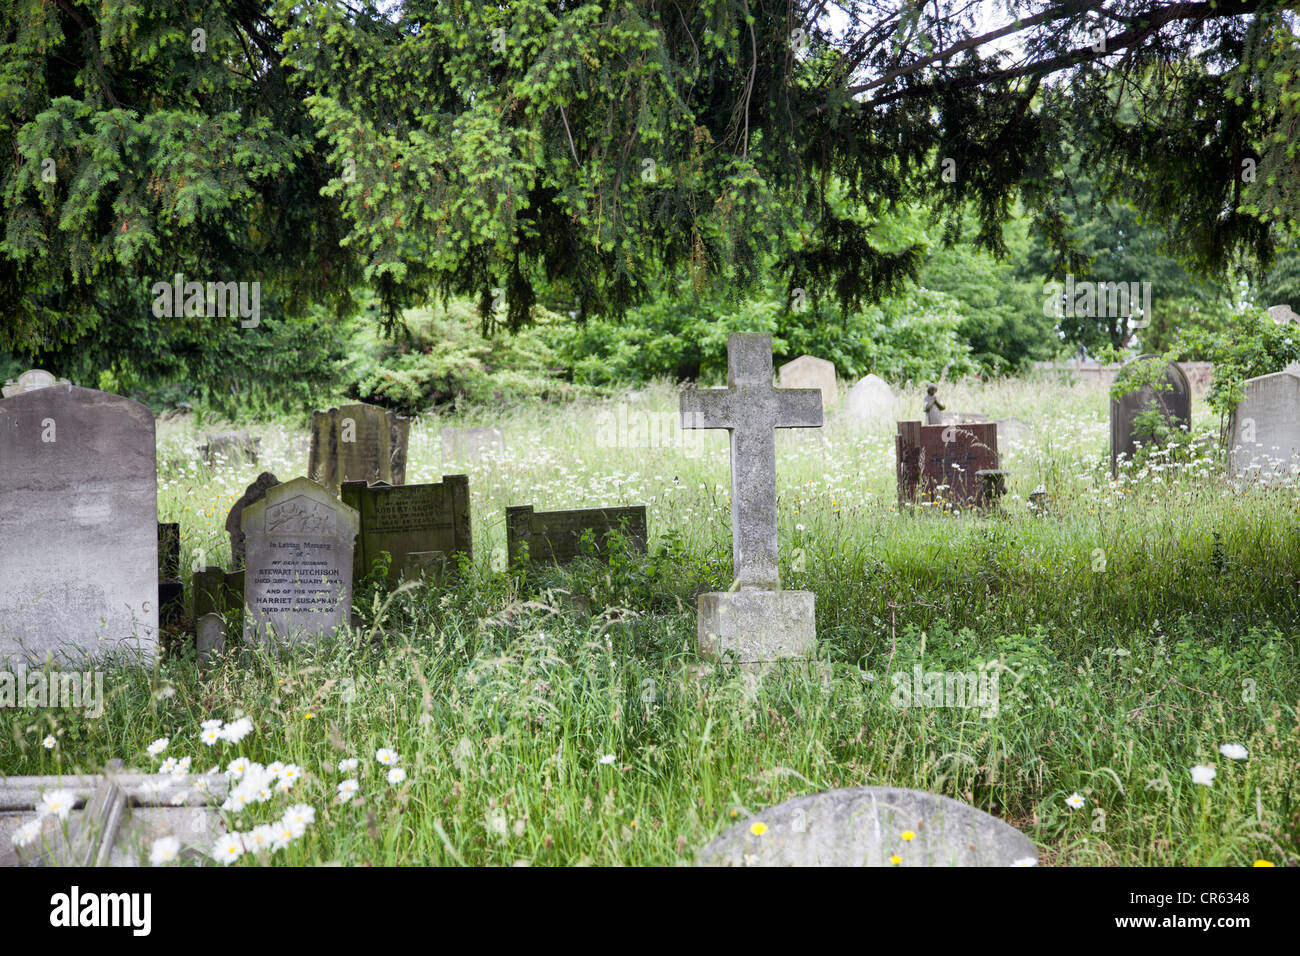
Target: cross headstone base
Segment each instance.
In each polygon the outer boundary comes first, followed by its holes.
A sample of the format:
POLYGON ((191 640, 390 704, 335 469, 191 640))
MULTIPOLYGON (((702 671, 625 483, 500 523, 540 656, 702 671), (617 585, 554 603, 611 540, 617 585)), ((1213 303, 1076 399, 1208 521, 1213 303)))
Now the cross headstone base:
POLYGON ((698 618, 697 633, 699 655, 703 658, 745 664, 765 664, 785 660, 814 657, 816 652, 815 595, 810 591, 742 589, 737 591, 701 593, 697 601, 698 618))

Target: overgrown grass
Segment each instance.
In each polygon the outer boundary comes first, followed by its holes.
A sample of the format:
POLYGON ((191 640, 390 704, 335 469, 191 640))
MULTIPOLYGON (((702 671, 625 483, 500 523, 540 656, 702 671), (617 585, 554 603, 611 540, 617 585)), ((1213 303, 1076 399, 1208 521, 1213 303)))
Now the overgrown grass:
MULTIPOLYGON (((386 596, 365 585, 357 590, 365 631, 279 657, 233 651, 205 670, 184 654, 166 658, 155 671, 111 674, 108 708, 100 721, 69 712, 0 712, 9 727, 0 765, 8 773, 93 771, 115 756, 148 768, 147 744, 163 735, 200 770, 242 755, 261 762, 293 761, 310 772, 292 796, 317 807, 317 823, 303 840, 262 862, 632 864, 683 863, 724 826, 789 797, 831 787, 879 783, 928 789, 974 803, 1020 827, 1039 844, 1047 864, 1194 865, 1300 862, 1300 532, 1296 485, 1242 486, 1224 478, 1215 456, 1191 450, 1175 462, 1156 456, 1110 480, 1104 388, 1024 381, 944 390, 948 407, 1030 422, 1030 438, 1002 445, 1011 490, 1001 514, 952 514, 937 505, 899 514, 894 495, 892 428, 860 431, 831 418, 822 436, 782 436, 778 460, 783 583, 816 592, 822 667, 752 676, 700 665, 694 651, 694 594, 731 583, 726 438, 709 433, 700 447, 652 447, 654 430, 627 435, 640 444, 607 446, 610 403, 525 407, 491 421, 507 429, 507 453, 477 465, 438 462, 436 419, 413 427, 408 482, 466 470, 471 476, 476 561, 457 586, 386 596), (645 503, 650 511, 651 555, 521 574, 499 572, 505 505, 525 503, 543 508, 645 503), (998 675, 997 707, 937 707, 899 700, 914 671, 977 674, 998 675), (258 730, 238 746, 199 744, 200 721, 247 714, 258 730), (391 787, 373 755, 380 746, 399 750, 408 781, 391 787), (1032 515, 1024 499, 1040 483, 1049 491, 1049 515, 1032 515), (344 776, 359 776, 360 796, 339 804, 334 790, 344 776), (1213 787, 1193 785, 1189 768, 1200 763, 1218 769, 1213 787), (1244 744, 1251 756, 1237 762, 1217 752, 1222 743, 1244 744), (338 760, 360 757, 358 773, 339 773, 338 760), (588 599, 591 613, 573 611, 570 594, 588 599), (1077 791, 1088 802, 1072 811, 1064 799, 1077 791)), ((205 468, 194 463, 192 433, 169 427, 160 438, 160 518, 182 521, 183 549, 211 564, 226 560, 225 510, 260 467, 205 468)), ((263 435, 264 464, 283 479, 302 473, 307 451, 300 435, 270 426, 263 435)), ((627 412, 654 412, 647 425, 671 421, 676 395, 664 385, 627 397, 627 412)), ((230 821, 246 830, 285 800, 230 821)), ((920 389, 904 394, 904 409, 920 408, 920 389)))

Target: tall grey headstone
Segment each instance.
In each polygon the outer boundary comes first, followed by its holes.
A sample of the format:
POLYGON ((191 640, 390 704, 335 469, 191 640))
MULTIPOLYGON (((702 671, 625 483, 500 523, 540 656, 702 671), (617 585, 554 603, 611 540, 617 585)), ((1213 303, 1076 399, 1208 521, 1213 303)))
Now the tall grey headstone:
POLYGON ((1231 423, 1230 466, 1237 475, 1287 476, 1293 466, 1300 466, 1300 367, 1283 371, 1248 379, 1241 385, 1243 397, 1234 410, 1231 423))
POLYGON ((308 477, 327 488, 331 493, 338 494, 343 483, 349 481, 384 482, 391 485, 404 485, 410 420, 384 408, 364 403, 352 403, 322 411, 313 411, 309 456, 308 477))
POLYGON ((814 596, 811 592, 781 590, 778 567, 775 428, 820 427, 822 423, 822 393, 816 389, 774 389, 770 335, 734 333, 728 339, 728 388, 684 390, 679 397, 683 428, 722 428, 730 433, 734 583, 730 591, 699 594, 697 632, 701 656, 750 663, 813 655, 816 646, 814 596))
MULTIPOLYGON (((1118 398, 1112 397, 1110 401, 1110 453, 1112 472, 1116 471, 1119 455, 1132 459, 1137 448, 1134 422, 1138 415, 1149 409, 1155 409, 1167 419, 1172 426, 1191 427, 1191 387, 1188 378, 1178 364, 1173 362, 1163 364, 1163 374, 1155 386, 1147 384, 1118 398)), ((1125 381, 1153 363, 1160 362, 1160 356, 1142 355, 1123 366, 1117 374, 1113 388, 1122 388, 1125 381)))
POLYGON ((869 374, 852 387, 847 394, 839 419, 855 426, 866 427, 888 423, 891 427, 900 414, 901 407, 899 399, 885 381, 875 374, 869 374))
POLYGON ((242 517, 246 563, 244 584, 245 642, 258 644, 307 642, 330 633, 350 619, 354 546, 359 527, 359 513, 333 496, 327 489, 307 478, 299 478, 270 487, 262 499, 244 508, 242 517))
POLYGON ((116 395, 59 383, 0 398, 0 661, 114 652, 149 663, 156 655, 158 636, 158 536, 154 416, 146 406, 116 395))
POLYGON ((1024 834, 1001 820, 960 801, 924 791, 890 787, 868 786, 833 790, 791 799, 732 826, 702 850, 696 863, 705 866, 886 867, 1037 866, 1037 848, 1024 834))

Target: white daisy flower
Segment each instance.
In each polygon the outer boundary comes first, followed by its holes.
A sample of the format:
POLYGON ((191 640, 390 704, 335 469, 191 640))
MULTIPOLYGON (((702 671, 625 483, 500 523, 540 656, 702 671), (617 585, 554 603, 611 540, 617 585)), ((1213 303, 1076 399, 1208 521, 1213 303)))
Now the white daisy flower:
POLYGON ((388 772, 386 776, 388 783, 395 785, 399 784, 405 781, 407 777, 405 769, 398 767, 393 767, 388 772))
POLYGON ((218 726, 213 728, 206 728, 200 732, 200 740, 204 745, 210 747, 214 746, 223 739, 221 731, 218 726))
POLYGON ((253 731, 253 724, 249 718, 244 717, 224 726, 221 733, 223 739, 231 743, 238 743, 245 737, 253 731))
POLYGON ((229 763, 226 770, 227 776, 237 779, 243 775, 247 770, 249 766, 249 761, 243 757, 239 757, 229 763))
POLYGON ((605 754, 599 758, 598 763, 602 765, 610 765, 616 762, 616 756, 613 754, 605 754))
POLYGON ((284 768, 284 764, 278 760, 266 766, 266 772, 273 776, 279 776, 284 768))
POLYGON ((1215 767, 1204 765, 1197 765, 1192 767, 1190 771, 1192 778, 1194 784, 1203 785, 1211 788, 1217 773, 1215 767))
POLYGON ((40 835, 42 828, 42 820, 38 818, 29 821, 15 830, 11 837, 11 843, 16 847, 24 847, 29 845, 40 835))
POLYGON ((304 826, 314 823, 315 817, 315 813, 314 808, 306 804, 299 804, 290 807, 286 810, 283 819, 290 822, 300 823, 304 826))
POLYGON ((302 835, 289 823, 283 820, 270 825, 275 837, 271 847, 273 852, 286 848, 296 837, 302 835))
POLYGON ((337 790, 340 802, 345 803, 349 801, 359 790, 359 782, 355 779, 348 779, 338 784, 337 790))
POLYGON ((270 825, 260 825, 244 835, 244 843, 247 852, 257 852, 271 849, 278 836, 274 828, 270 825))
POLYGON ((1084 797, 1080 794, 1076 792, 1070 795, 1065 801, 1070 808, 1075 810, 1083 808, 1086 802, 1084 797))
POLYGON ((398 759, 398 753, 394 750, 387 748, 382 748, 377 750, 375 755, 376 759, 380 764, 388 766, 395 765, 398 759))
POLYGON ((357 758, 348 758, 338 762, 338 768, 339 772, 350 772, 357 769, 359 762, 357 758))
POLYGON ((159 738, 154 741, 148 746, 147 751, 151 756, 159 756, 162 752, 166 750, 169 744, 169 738, 159 738))
POLYGON ((1230 759, 1237 760, 1244 760, 1248 758, 1248 750, 1243 745, 1237 744, 1225 744, 1220 746, 1219 753, 1230 759))
POLYGON ((218 839, 211 852, 212 859, 224 864, 228 864, 238 859, 245 851, 244 845, 241 835, 237 833, 228 833, 218 839))
POLYGON ((49 791, 42 795, 41 803, 36 807, 39 818, 54 816, 61 820, 67 820, 75 802, 75 794, 70 791, 61 789, 49 791))
POLYGON ((179 855, 180 847, 179 840, 173 836, 164 836, 153 842, 150 854, 150 861, 152 866, 160 866, 175 861, 179 855))
POLYGON ((210 719, 202 722, 200 726, 202 730, 215 730, 220 731, 223 725, 223 721, 220 719, 210 719))
POLYGON ((53 735, 47 735, 42 742, 42 746, 46 749, 52 749, 56 746, 57 740, 53 735))

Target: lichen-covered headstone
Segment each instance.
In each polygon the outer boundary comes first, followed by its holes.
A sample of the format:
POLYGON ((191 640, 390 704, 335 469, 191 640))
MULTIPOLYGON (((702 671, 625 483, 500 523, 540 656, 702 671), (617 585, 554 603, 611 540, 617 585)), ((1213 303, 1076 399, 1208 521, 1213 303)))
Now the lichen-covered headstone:
POLYGON ((310 642, 331 633, 350 619, 354 546, 360 523, 356 510, 342 503, 323 487, 304 477, 270 487, 263 498, 244 509, 242 519, 246 551, 244 641, 255 644, 310 642))
POLYGON ((410 421, 384 408, 364 403, 353 403, 313 413, 307 476, 337 495, 343 483, 348 481, 385 482, 392 485, 404 484, 410 421))
POLYGON ((583 536, 589 536, 594 554, 601 555, 607 551, 608 533, 617 530, 622 534, 632 550, 644 553, 647 542, 646 510, 644 506, 631 506, 544 512, 536 512, 532 506, 515 506, 506 508, 507 550, 509 560, 513 565, 526 551, 530 563, 561 564, 571 561, 582 553, 583 536))
POLYGON ((1038 854, 1032 841, 1014 827, 978 809, 948 797, 911 789, 870 786, 833 790, 796 798, 758 813, 726 830, 701 851, 696 863, 706 866, 882 867, 1036 866, 1038 854))
POLYGON ((0 661, 118 652, 136 660, 151 661, 156 655, 159 617, 157 501, 154 416, 145 405, 108 393, 57 383, 0 398, 0 530, 0 661))
POLYGON ((391 588, 405 578, 423 577, 441 567, 455 569, 460 554, 472 560, 472 540, 470 519, 469 478, 464 475, 447 475, 438 483, 393 486, 384 484, 368 485, 364 482, 347 482, 342 486, 341 499, 360 514, 360 532, 355 553, 354 579, 358 580, 370 572, 376 560, 386 551, 391 557, 386 580, 391 588), (442 552, 441 560, 428 556, 429 552, 442 552))

